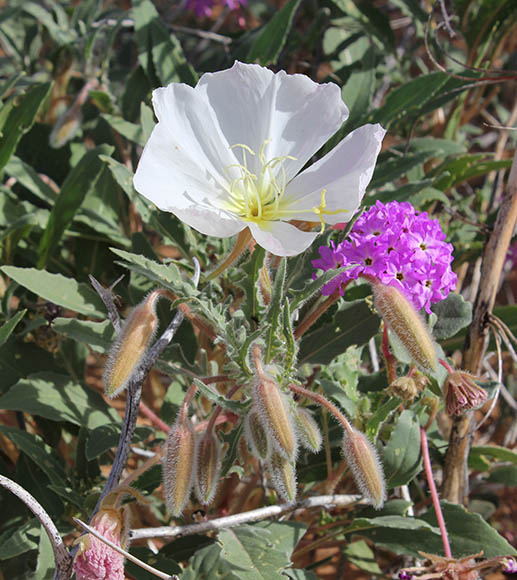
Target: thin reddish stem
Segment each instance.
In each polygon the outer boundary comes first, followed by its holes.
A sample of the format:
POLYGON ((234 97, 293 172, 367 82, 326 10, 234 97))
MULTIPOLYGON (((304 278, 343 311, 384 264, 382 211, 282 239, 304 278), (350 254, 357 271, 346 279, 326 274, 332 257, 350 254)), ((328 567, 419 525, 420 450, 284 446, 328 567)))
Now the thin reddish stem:
POLYGON ((327 409, 341 424, 346 432, 350 435, 353 433, 353 429, 346 417, 338 410, 336 406, 329 402, 326 398, 319 394, 308 390, 298 385, 290 384, 289 389, 294 392, 312 400, 327 409))
POLYGON ((424 463, 425 472, 429 487, 436 516, 441 534, 445 556, 447 558, 452 558, 452 556, 445 522, 441 508, 439 498, 433 477, 432 468, 429 453, 427 435, 425 429, 421 427, 420 429, 421 435, 421 446, 424 463))
POLYGON ((386 324, 384 324, 382 340, 382 350, 383 354, 387 367, 388 380, 390 384, 396 379, 396 367, 394 361, 395 361, 394 357, 391 353, 389 348, 388 329, 386 324))
POLYGON ((454 369, 448 364, 446 360, 442 359, 439 359, 439 363, 446 369, 448 373, 453 373, 454 371, 454 369))
POLYGON ((156 415, 153 410, 149 407, 142 401, 140 403, 140 410, 142 414, 149 418, 154 425, 166 433, 169 431, 169 426, 156 415))
POLYGON ((338 290, 337 290, 332 294, 325 300, 315 309, 307 314, 307 315, 300 323, 297 327, 294 332, 294 338, 299 339, 324 313, 331 306, 340 298, 340 294, 338 290))

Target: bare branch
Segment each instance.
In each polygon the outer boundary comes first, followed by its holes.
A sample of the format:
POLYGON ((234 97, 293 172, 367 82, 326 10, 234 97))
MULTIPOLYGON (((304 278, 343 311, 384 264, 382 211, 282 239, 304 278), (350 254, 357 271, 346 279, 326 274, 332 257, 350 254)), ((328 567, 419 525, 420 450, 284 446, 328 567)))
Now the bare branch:
POLYGON ((308 498, 296 503, 288 503, 260 508, 204 522, 182 526, 146 528, 131 530, 129 536, 131 540, 137 539, 163 537, 172 538, 190 535, 237 526, 246 523, 258 521, 273 517, 277 517, 294 511, 322 507, 328 510, 334 507, 351 505, 361 499, 361 495, 322 495, 308 498))
POLYGON ((33 496, 17 483, 4 476, 0 475, 0 484, 20 499, 33 513, 40 522, 47 534, 52 545, 55 561, 54 580, 64 580, 70 577, 72 569, 72 559, 53 521, 38 501, 33 496))
POLYGON ((88 276, 93 287, 99 295, 106 307, 110 321, 115 330, 116 333, 119 333, 121 328, 121 323, 119 314, 114 302, 112 291, 115 286, 121 281, 124 276, 119 277, 109 288, 105 288, 91 275, 88 276))

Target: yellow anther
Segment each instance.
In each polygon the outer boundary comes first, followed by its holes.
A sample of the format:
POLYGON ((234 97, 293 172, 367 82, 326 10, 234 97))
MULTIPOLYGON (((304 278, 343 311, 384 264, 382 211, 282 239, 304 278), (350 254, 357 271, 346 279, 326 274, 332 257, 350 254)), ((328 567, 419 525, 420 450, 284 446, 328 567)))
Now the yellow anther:
POLYGON ((312 207, 312 212, 317 215, 321 223, 321 229, 320 233, 323 233, 325 224, 323 217, 325 215, 336 215, 341 213, 345 213, 345 214, 350 212, 350 210, 343 209, 339 209, 330 211, 325 209, 326 207, 326 201, 325 197, 326 193, 326 188, 321 193, 321 200, 319 206, 312 207))

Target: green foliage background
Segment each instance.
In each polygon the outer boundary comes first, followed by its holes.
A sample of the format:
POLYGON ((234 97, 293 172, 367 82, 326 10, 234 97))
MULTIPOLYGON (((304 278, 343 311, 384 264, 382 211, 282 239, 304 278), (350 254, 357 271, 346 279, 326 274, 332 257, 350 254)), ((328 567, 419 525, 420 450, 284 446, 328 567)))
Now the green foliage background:
MULTIPOLYGON (((6 0, 0 6, 0 191, 0 472, 21 484, 44 506, 70 544, 73 537, 72 515, 87 519, 102 488, 121 426, 120 413, 103 399, 97 386, 104 355, 114 338, 103 304, 89 284, 88 274, 107 286, 125 273, 116 290, 122 306, 135 305, 156 283, 169 289, 211 324, 232 362, 224 369, 210 344, 185 323, 157 366, 173 382, 168 391, 145 391, 144 400, 169 424, 192 378, 236 370, 251 381, 247 358, 250 343, 260 337, 271 359, 283 352, 286 374, 315 378, 314 386, 339 406, 379 447, 390 489, 409 484, 417 516, 408 516, 409 501, 393 498, 380 513, 364 508, 312 515, 299 521, 265 522, 222 531, 216 539, 195 535, 163 545, 156 555, 142 545, 131 550, 158 568, 185 578, 316 578, 319 561, 290 560, 306 529, 313 540, 323 536, 318 527, 329 523, 344 566, 356 565, 371 577, 391 578, 406 556, 417 556, 419 551, 442 553, 441 541, 433 511, 427 507, 419 446, 419 424, 426 421, 427 408, 422 399, 400 411, 401 400, 387 396, 385 372, 372 372, 367 343, 374 336, 378 342, 379 320, 371 310, 364 287, 356 286, 295 345, 291 315, 315 303, 322 282, 312 282, 312 263, 319 245, 340 237, 336 231, 326 232, 306 254, 280 262, 273 274, 272 303, 263 304, 256 281, 265 256, 259 249, 216 282, 195 289, 189 281, 194 255, 207 271, 231 250, 231 241, 204 237, 151 205, 132 188, 132 173, 155 121, 149 101, 152 89, 174 81, 194 85, 201 73, 226 68, 236 59, 307 74, 315 80, 337 83, 352 114, 320 155, 361 124, 379 121, 389 132, 364 204, 390 200, 407 201, 439 218, 455 250, 455 270, 468 273, 479 257, 497 209, 505 170, 510 167, 515 138, 510 134, 504 151, 497 149, 501 133, 487 125, 515 123, 516 5, 512 0, 478 0, 447 3, 457 35, 453 39, 442 25, 440 10, 417 0, 378 2, 343 0, 274 2, 253 0, 238 14, 223 10, 217 18, 198 20, 183 4, 166 2, 26 1, 6 0)), ((45 532, 20 502, 1 489, 0 578, 51 578, 54 558, 45 532)), ((458 557, 484 550, 487 557, 516 552, 504 537, 505 521, 490 518, 503 499, 490 489, 472 496, 469 508, 443 503, 454 555, 458 557)), ((498 445, 475 446, 468 461, 482 481, 516 486, 517 454, 497 440, 498 445)), ((435 309, 435 334, 448 354, 461 347, 471 311, 468 301, 454 295, 435 309)), ((327 475, 325 451, 315 455, 301 455, 297 464, 301 496, 322 488, 327 475)), ((135 484, 147 492, 154 525, 166 525, 169 521, 159 492, 160 476, 152 469, 135 484)), ((223 473, 247 477, 245 466, 238 464, 238 429, 223 434, 229 444, 223 473)), ((135 445, 151 451, 165 436, 142 422, 137 429, 135 445)), ((204 419, 210 399, 239 412, 247 403, 227 403, 221 395, 205 388, 198 414, 204 419)), ((341 431, 330 421, 326 435, 334 468, 340 461, 341 431)), ((429 431, 434 463, 442 465, 447 443, 436 425, 429 431)), ((513 331, 517 328, 516 306, 510 305, 495 310, 513 331)), ((151 576, 130 564, 126 573, 139 580, 151 576)), ((500 420, 507 425, 511 410, 501 402, 500 420)), ((346 476, 340 490, 354 493, 352 480, 346 476)), ((162 326, 169 322, 171 310, 160 307, 162 326)), ((444 377, 438 373, 432 386, 436 393, 444 377)))

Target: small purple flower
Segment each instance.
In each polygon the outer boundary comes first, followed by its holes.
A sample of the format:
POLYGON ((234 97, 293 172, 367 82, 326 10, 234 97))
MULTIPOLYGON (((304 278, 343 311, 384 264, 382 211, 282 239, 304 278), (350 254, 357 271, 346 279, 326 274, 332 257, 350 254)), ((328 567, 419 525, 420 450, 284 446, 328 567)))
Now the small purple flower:
POLYGON ((517 572, 517 563, 514 559, 510 558, 508 558, 504 563, 504 565, 503 572, 509 574, 516 574, 517 572))
POLYGON ((453 246, 445 241, 446 237, 438 221, 430 218, 426 212, 418 213, 412 205, 407 202, 400 203, 395 201, 386 204, 379 201, 357 219, 350 232, 349 238, 336 245, 332 243, 330 247, 322 246, 319 250, 321 258, 312 262, 314 267, 326 271, 341 267, 349 267, 322 288, 322 294, 329 295, 338 290, 343 296, 345 284, 361 275, 371 276, 380 280, 383 284, 397 286, 418 309, 424 308, 430 314, 430 305, 443 299, 456 287, 457 277, 451 268, 453 246))
POLYGON ((211 16, 213 6, 218 3, 222 4, 227 7, 231 10, 237 10, 241 5, 245 6, 248 0, 223 0, 219 3, 218 0, 187 0, 187 9, 194 11, 198 18, 206 18, 211 16))
POLYGON ((398 575, 399 580, 411 580, 415 578, 415 576, 406 572, 407 571, 401 570, 398 575))

